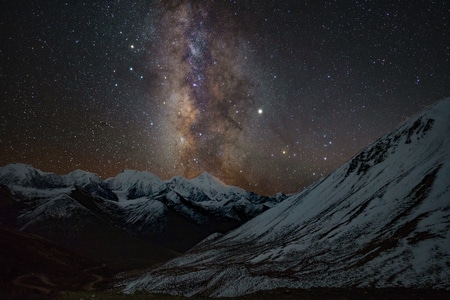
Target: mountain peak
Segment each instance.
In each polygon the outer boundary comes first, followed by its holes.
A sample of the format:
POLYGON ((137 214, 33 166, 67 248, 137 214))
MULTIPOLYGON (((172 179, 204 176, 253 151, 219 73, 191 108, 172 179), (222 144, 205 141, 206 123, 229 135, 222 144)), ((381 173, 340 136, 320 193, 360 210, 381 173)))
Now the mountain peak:
POLYGON ((119 190, 126 191, 126 195, 125 198, 132 199, 141 197, 145 195, 149 196, 151 195, 155 195, 166 189, 166 184, 156 175, 147 171, 128 170, 123 170, 123 171, 115 177, 110 178, 105 181, 110 188, 115 190, 119 190))
POLYGON ((55 175, 51 173, 47 173, 35 168, 30 165, 21 163, 13 163, 0 168, 0 182, 7 185, 13 185, 32 186, 46 184, 52 185, 59 183, 54 182, 55 175), (46 180, 51 178, 53 180, 46 180))
POLYGON ((210 185, 214 185, 227 186, 226 184, 219 179, 212 175, 206 172, 204 172, 190 181, 198 185, 203 185, 205 184, 210 185))
POLYGON ((22 163, 12 163, 3 167, 3 172, 10 172, 16 174, 16 176, 21 176, 34 172, 36 172, 40 174, 44 174, 44 172, 38 169, 37 169, 30 165, 22 163))
POLYGON ((72 185, 83 185, 88 184, 94 182, 94 183, 98 183, 102 182, 102 181, 99 175, 95 173, 88 172, 80 169, 78 169, 73 171, 68 174, 63 176, 66 180, 67 184, 72 185))

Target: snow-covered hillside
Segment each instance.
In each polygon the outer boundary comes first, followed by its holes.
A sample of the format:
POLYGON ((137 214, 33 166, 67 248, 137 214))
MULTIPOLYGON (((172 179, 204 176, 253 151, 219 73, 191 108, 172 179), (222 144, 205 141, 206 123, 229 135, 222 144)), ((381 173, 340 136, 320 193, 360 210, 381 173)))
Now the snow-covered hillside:
POLYGON ((203 242, 183 256, 175 259, 155 270, 124 282, 122 286, 125 292, 132 293, 137 290, 185 295, 234 296, 264 290, 279 288, 344 287, 394 287, 450 289, 450 97, 427 109, 403 124, 396 130, 375 142, 327 177, 301 192, 290 197, 278 205, 223 236, 214 236, 203 242))

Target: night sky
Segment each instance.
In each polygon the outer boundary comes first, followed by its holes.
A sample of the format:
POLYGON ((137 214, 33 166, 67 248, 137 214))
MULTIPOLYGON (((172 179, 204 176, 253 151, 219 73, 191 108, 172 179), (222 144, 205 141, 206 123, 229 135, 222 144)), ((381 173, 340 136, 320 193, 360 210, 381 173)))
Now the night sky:
POLYGON ((0 165, 16 162, 26 163, 45 171, 63 174, 79 169, 97 173, 104 179, 117 175, 124 169, 148 170, 165 180, 179 174, 191 178, 207 171, 226 183, 260 193, 295 192, 337 168, 366 146, 430 104, 450 95, 449 1, 345 1, 264 1, 260 0, 102 1, 4 1, 0 5, 0 150, 0 165))

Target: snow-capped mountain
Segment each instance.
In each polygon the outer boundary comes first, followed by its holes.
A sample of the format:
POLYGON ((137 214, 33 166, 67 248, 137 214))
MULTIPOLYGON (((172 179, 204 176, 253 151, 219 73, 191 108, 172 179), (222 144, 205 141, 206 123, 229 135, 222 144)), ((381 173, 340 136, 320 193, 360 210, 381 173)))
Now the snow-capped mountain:
POLYGON ((279 194, 272 197, 259 196, 239 188, 226 185, 207 173, 191 180, 180 177, 176 177, 166 182, 148 172, 126 170, 115 177, 102 181, 98 175, 79 170, 66 175, 59 175, 40 171, 28 165, 15 163, 0 168, 0 183, 10 189, 12 196, 22 208, 18 214, 17 204, 13 209, 16 217, 15 225, 20 229, 43 235, 49 238, 57 237, 63 241, 66 233, 78 226, 71 219, 87 220, 86 216, 94 217, 89 224, 83 225, 86 230, 98 221, 110 223, 137 237, 177 251, 185 251, 213 232, 225 232, 238 226, 283 200, 286 196, 279 194), (48 224, 53 224, 51 230, 48 224), (61 224, 54 227, 54 223, 61 224))
POLYGON ((225 235, 213 235, 183 255, 154 270, 121 283, 125 292, 132 293, 137 290, 191 296, 195 295, 214 296, 235 296, 265 290, 281 288, 297 288, 301 289, 317 287, 356 288, 370 287, 379 288, 397 287, 414 288, 450 289, 450 97, 427 109, 403 124, 397 129, 373 143, 327 177, 305 189, 225 235))
POLYGON ((15 163, 0 168, 0 183, 9 186, 19 186, 29 188, 43 189, 54 188, 63 188, 77 185, 82 186, 92 183, 100 184, 102 179, 96 174, 87 172, 80 170, 76 170, 66 175, 61 176, 53 173, 44 172, 40 170, 36 169, 29 165, 19 163, 15 163))
POLYGON ((174 177, 168 184, 172 190, 182 197, 192 199, 193 202, 201 202, 204 200, 216 202, 228 201, 228 199, 232 199, 236 197, 236 195, 246 195, 249 193, 240 188, 227 186, 218 179, 207 173, 204 173, 191 181, 179 176, 174 177))
POLYGON ((120 199, 124 200, 131 199, 136 199, 142 197, 150 197, 155 196, 167 190, 167 186, 165 182, 155 175, 149 172, 141 172, 133 170, 125 170, 115 177, 107 179, 105 182, 108 188, 116 192, 120 199))

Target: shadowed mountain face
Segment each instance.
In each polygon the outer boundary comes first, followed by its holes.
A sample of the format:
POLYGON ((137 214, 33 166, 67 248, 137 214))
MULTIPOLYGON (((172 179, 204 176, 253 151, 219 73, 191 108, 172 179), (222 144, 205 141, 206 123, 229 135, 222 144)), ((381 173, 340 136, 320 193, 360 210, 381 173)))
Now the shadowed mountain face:
POLYGON ((107 266, 89 259, 84 258, 69 251, 54 243, 35 235, 0 226, 0 297, 3 299, 29 299, 41 296, 43 297, 55 291, 68 290, 78 291, 79 290, 89 290, 97 286, 111 277, 112 273, 107 266))
POLYGON ((183 256, 179 257, 152 271, 123 282, 122 288, 129 293, 139 290, 187 295, 232 296, 280 288, 293 288, 304 289, 318 287, 341 288, 397 288, 450 289, 450 180, 450 97, 431 107, 403 124, 396 130, 375 142, 327 177, 285 200, 278 205, 223 236, 212 237, 196 246, 183 256))

